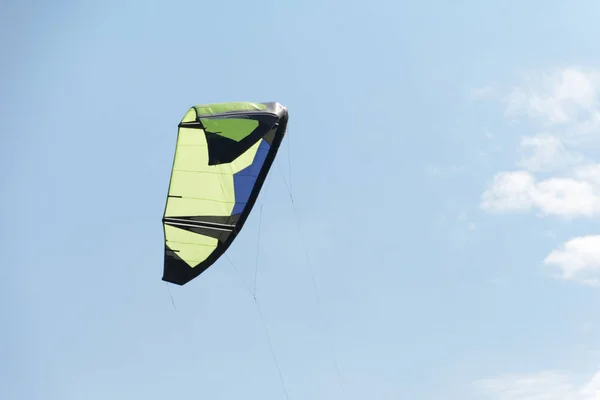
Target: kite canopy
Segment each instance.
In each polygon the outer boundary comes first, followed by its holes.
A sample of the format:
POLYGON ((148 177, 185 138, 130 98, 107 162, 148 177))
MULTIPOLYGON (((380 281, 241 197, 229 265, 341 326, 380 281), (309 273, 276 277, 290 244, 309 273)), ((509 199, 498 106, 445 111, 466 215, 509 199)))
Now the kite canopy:
POLYGON ((234 102, 228 103, 195 106, 190 108, 179 124, 176 148, 163 220, 165 249, 163 280, 172 283, 182 285, 197 277, 223 255, 240 231, 254 205, 286 131, 289 111, 280 104, 273 102, 266 103, 234 102))

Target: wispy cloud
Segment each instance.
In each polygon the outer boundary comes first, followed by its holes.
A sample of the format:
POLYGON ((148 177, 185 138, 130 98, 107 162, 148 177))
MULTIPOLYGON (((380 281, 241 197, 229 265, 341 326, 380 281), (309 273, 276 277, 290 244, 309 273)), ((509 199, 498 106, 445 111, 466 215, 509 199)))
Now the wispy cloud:
POLYGON ((469 95, 472 99, 483 99, 491 97, 495 94, 495 91, 493 87, 488 85, 489 86, 484 86, 476 88, 470 90, 469 95))
POLYGON ((597 122, 599 114, 598 103, 598 96, 600 89, 600 72, 573 67, 548 72, 532 74, 525 78, 524 86, 516 88, 508 95, 508 102, 507 113, 512 116, 525 114, 542 122, 546 125, 561 124, 581 124, 586 125, 592 122, 597 122))
POLYGON ((432 177, 439 177, 451 175, 456 175, 464 172, 467 169, 463 166, 453 165, 445 166, 434 164, 430 164, 425 167, 425 175, 432 177))
POLYGON ((526 136, 521 139, 519 151, 521 153, 521 157, 517 164, 517 166, 531 172, 549 172, 564 169, 585 162, 585 158, 580 153, 568 149, 559 137, 548 134, 541 134, 534 136, 526 136))
POLYGON ((560 371, 544 371, 539 373, 524 375, 507 375, 475 382, 476 388, 489 399, 498 400, 600 400, 600 371, 591 378, 586 381, 578 382, 578 379, 572 374, 560 371))

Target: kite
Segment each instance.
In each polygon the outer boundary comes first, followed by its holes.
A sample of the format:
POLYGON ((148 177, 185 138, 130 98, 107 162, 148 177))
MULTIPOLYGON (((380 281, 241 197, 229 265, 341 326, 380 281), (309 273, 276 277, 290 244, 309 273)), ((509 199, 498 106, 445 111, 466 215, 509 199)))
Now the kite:
POLYGON ((217 261, 227 250, 241 230, 255 203, 274 160, 287 129, 288 109, 277 102, 258 103, 248 102, 233 102, 194 106, 189 109, 179 124, 173 165, 171 173, 167 199, 162 221, 165 243, 163 281, 183 285, 195 278, 217 261))

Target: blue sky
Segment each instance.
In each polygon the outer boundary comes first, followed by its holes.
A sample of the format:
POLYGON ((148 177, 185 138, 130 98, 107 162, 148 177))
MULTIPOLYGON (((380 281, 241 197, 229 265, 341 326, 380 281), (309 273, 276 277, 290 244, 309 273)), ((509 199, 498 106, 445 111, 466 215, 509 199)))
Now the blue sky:
POLYGON ((599 2, 557 1, 443 1, 161 2, 151 1, 45 2, 8 0, 0 4, 0 77, 2 197, 0 308, 0 398, 33 400, 128 399, 285 399, 263 326, 243 281, 253 285, 256 255, 259 250, 257 296, 290 399, 411 399, 592 400, 600 388, 599 250, 600 182, 599 154, 600 108, 599 2), (261 196, 262 219, 258 207, 228 253, 238 272, 224 259, 185 287, 169 287, 162 280, 163 236, 161 223, 178 121, 192 104, 233 101, 279 101, 290 109, 289 133, 261 196), (325 326, 331 337, 346 394, 341 389, 325 326), (289 181, 297 212, 296 218, 285 186, 289 181), (322 301, 316 300, 310 266, 322 301))

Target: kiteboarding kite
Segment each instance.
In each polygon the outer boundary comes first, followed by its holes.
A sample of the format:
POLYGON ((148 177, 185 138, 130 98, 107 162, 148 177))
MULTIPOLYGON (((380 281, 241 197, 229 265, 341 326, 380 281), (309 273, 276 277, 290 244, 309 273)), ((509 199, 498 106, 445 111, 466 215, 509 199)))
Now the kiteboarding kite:
POLYGON ((286 132, 288 117, 288 109, 276 102, 260 103, 234 102, 195 106, 189 109, 178 126, 178 134, 166 205, 163 218, 165 245, 163 280, 174 284, 183 285, 201 274, 223 255, 242 228, 254 205, 286 132))

